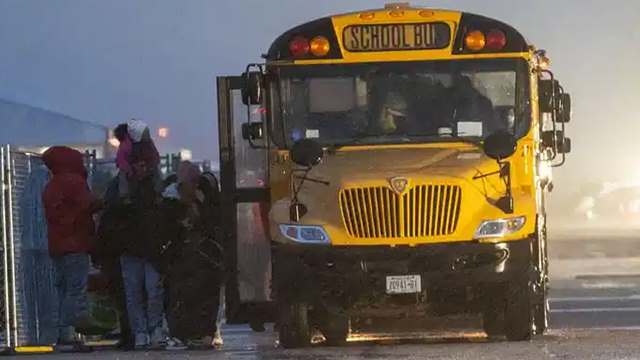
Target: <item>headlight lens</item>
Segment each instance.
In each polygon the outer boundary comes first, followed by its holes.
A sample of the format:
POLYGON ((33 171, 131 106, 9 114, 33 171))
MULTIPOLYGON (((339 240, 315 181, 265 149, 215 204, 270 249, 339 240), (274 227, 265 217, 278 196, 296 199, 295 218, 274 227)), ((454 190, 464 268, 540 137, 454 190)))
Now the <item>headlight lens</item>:
POLYGON ((330 241, 328 235, 322 226, 299 225, 281 224, 280 227, 281 234, 288 239, 298 243, 317 244, 328 244, 330 241))
POLYGON ((522 229, 526 222, 526 217, 524 216, 509 218, 483 221, 475 232, 474 239, 480 239, 502 237, 516 232, 522 229))

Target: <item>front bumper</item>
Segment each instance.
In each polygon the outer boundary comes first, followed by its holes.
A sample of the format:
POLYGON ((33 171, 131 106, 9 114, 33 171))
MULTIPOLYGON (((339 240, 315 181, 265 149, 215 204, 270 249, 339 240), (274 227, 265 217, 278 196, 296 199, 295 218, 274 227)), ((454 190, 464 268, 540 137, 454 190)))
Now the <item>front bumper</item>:
POLYGON ((274 282, 277 297, 284 296, 288 298, 304 298, 309 302, 317 299, 341 298, 341 302, 352 303, 363 297, 384 297, 386 276, 393 275, 420 275, 423 289, 434 289, 476 287, 505 283, 525 275, 531 268, 531 240, 527 239, 493 244, 486 244, 475 242, 465 242, 442 244, 430 244, 412 247, 364 246, 327 247, 315 246, 277 246, 274 250, 274 282))

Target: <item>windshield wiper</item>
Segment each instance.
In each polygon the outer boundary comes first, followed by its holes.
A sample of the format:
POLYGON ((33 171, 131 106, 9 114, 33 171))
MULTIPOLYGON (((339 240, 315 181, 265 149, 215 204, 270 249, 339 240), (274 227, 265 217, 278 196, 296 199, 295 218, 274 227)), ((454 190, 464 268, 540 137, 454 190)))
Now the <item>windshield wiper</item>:
POLYGON ((415 137, 435 137, 441 139, 453 139, 463 143, 469 144, 474 146, 481 150, 482 150, 482 145, 480 140, 474 140, 470 138, 459 136, 461 135, 451 133, 451 134, 442 135, 431 133, 426 133, 424 134, 405 134, 403 135, 410 138, 415 137))
POLYGON ((358 144, 367 138, 385 136, 389 137, 391 136, 403 138, 426 137, 436 138, 443 139, 451 139, 456 140, 460 142, 472 145, 482 150, 482 145, 480 140, 475 140, 455 134, 448 134, 444 136, 437 134, 432 133, 418 134, 380 134, 364 133, 360 133, 344 142, 340 143, 336 143, 329 146, 329 151, 334 151, 346 146, 358 144))
POLYGON ((470 138, 466 137, 461 137, 460 135, 456 134, 450 134, 452 135, 447 135, 454 139, 464 143, 470 144, 476 147, 480 150, 483 151, 483 147, 481 141, 482 140, 474 140, 470 138))
POLYGON ((353 137, 344 142, 332 144, 329 148, 330 151, 334 151, 339 149, 345 146, 354 145, 359 143, 363 140, 367 139, 368 138, 381 136, 381 134, 362 133, 358 133, 353 137))

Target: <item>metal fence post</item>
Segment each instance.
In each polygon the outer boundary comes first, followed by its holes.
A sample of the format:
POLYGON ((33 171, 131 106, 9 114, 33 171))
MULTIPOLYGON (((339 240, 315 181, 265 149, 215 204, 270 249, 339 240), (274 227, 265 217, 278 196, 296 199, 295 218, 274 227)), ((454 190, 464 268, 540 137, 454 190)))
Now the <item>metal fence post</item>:
POLYGON ((7 169, 7 175, 6 179, 7 185, 8 200, 7 204, 8 210, 8 248, 4 249, 9 253, 10 299, 7 310, 10 312, 11 318, 11 329, 12 341, 8 343, 12 347, 18 347, 17 330, 17 320, 16 297, 15 252, 14 223, 14 213, 13 209, 14 205, 13 187, 14 175, 14 159, 11 153, 12 152, 11 145, 6 145, 7 169))
POLYGON ((10 322, 11 322, 9 308, 10 297, 9 280, 9 259, 8 244, 9 240, 7 230, 8 230, 7 215, 7 195, 8 186, 6 176, 7 178, 7 155, 8 149, 3 144, 0 148, 0 214, 2 229, 2 251, 3 297, 4 305, 3 303, 4 320, 5 324, 4 329, 4 345, 8 348, 10 348, 11 339, 10 322))

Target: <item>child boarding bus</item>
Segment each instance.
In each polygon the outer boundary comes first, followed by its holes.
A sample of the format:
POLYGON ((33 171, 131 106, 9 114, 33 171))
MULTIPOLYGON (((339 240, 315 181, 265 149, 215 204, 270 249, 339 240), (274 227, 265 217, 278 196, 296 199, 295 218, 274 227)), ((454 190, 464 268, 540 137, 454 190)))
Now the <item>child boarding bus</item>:
POLYGON ((231 276, 227 288, 229 321, 255 320, 273 308, 281 345, 287 348, 309 346, 311 329, 320 329, 329 344, 340 344, 371 319, 402 317, 426 326, 429 318, 463 314, 480 314, 486 334, 518 341, 545 332, 548 320, 548 269, 545 196, 552 188, 550 168, 563 164, 572 144, 565 134, 565 125, 570 119, 570 97, 547 68, 550 60, 507 23, 464 12, 418 8, 404 4, 388 4, 382 9, 361 11, 321 18, 286 31, 273 42, 262 64, 250 64, 242 76, 219 77, 218 90, 220 151, 225 240, 231 276))

